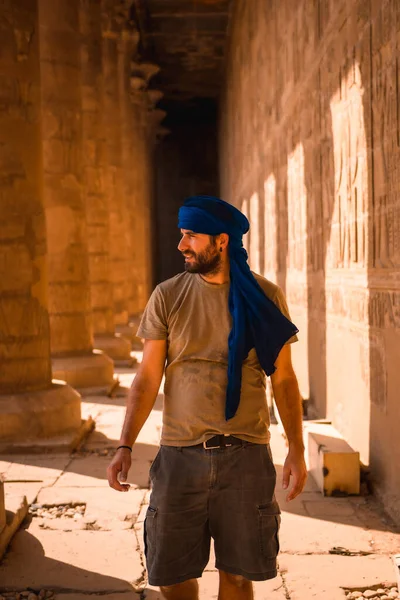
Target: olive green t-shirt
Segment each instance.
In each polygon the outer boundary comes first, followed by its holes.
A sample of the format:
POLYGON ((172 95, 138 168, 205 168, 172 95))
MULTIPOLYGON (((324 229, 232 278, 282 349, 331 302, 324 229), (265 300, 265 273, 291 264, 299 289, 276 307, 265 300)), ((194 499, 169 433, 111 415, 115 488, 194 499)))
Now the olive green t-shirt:
MULTIPOLYGON (((216 434, 230 434, 251 442, 264 444, 269 442, 269 413, 266 397, 266 376, 259 363, 255 350, 251 350, 243 364, 241 398, 237 412, 232 419, 225 421, 228 355, 228 339, 232 322, 228 307, 229 282, 225 284, 212 284, 205 281, 200 275, 184 272, 159 284, 155 289, 145 309, 137 334, 141 338, 156 340, 167 339, 167 359, 165 373, 163 421, 161 444, 169 446, 190 446, 204 441, 216 434)), ((288 308, 282 291, 278 286, 258 275, 254 275, 265 293, 279 308, 283 314, 289 318, 288 308)), ((288 343, 296 341, 298 336, 294 336, 288 343)))

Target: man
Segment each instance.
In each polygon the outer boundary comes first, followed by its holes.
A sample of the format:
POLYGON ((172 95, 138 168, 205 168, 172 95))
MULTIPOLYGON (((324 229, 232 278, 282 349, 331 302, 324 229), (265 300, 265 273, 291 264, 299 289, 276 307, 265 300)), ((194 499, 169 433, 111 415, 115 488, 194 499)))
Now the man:
POLYGON ((154 404, 165 368, 163 426, 160 449, 150 471, 152 491, 145 521, 145 551, 150 584, 160 586, 163 596, 170 600, 198 600, 198 577, 200 577, 209 559, 210 539, 214 539, 216 566, 219 571, 219 600, 252 600, 253 594, 252 581, 275 578, 280 511, 274 495, 276 475, 269 447, 269 417, 265 391, 266 375, 270 375, 276 403, 289 441, 289 448, 283 471, 283 488, 291 486, 286 499, 292 500, 302 491, 306 478, 302 432, 302 410, 297 381, 291 364, 290 343, 297 340, 297 329, 290 321, 284 296, 276 285, 250 271, 241 238, 250 228, 246 217, 232 205, 214 197, 196 196, 186 200, 179 212, 179 226, 182 236, 178 248, 185 258, 185 271, 156 287, 145 310, 137 335, 145 339, 143 359, 131 389, 119 447, 108 469, 109 485, 120 492, 130 488, 125 482, 131 463, 131 449, 154 404))

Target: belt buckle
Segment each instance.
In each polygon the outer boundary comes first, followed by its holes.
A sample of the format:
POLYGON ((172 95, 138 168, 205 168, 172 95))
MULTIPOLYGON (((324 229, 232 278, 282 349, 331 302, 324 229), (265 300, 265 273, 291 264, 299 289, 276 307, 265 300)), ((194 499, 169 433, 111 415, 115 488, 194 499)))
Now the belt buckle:
MULTIPOLYGON (((232 446, 234 444, 230 443, 227 443, 221 444, 214 446, 206 446, 208 440, 206 440, 203 444, 204 449, 208 450, 221 448, 228 447, 232 446)), ((224 437, 229 437, 229 434, 220 434, 224 437)))
POLYGON ((208 440, 207 440, 203 442, 203 448, 207 450, 217 449, 221 447, 221 445, 213 446, 206 446, 208 440))

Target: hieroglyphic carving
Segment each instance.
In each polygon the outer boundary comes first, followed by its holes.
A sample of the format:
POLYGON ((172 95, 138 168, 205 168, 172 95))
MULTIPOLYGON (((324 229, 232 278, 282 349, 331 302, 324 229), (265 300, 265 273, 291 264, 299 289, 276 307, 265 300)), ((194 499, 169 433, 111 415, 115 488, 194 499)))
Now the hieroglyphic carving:
POLYGON ((400 291, 374 290, 370 292, 369 305, 369 323, 371 327, 382 329, 400 330, 400 291))
POLYGON ((378 19, 376 38, 374 42, 380 44, 372 56, 373 74, 373 105, 373 132, 374 202, 373 217, 374 239, 373 266, 380 267, 393 267, 400 266, 400 218, 398 204, 399 155, 398 90, 398 61, 396 57, 395 43, 391 43, 390 36, 378 19))
POLYGON ((330 104, 332 123, 334 154, 335 184, 334 207, 330 240, 327 258, 328 265, 334 268, 339 267, 364 266, 366 257, 367 225, 368 174, 367 169, 367 148, 364 118, 363 97, 364 92, 359 64, 355 62, 349 69, 341 74, 341 81, 338 89, 331 99, 330 104))
POLYGON ((371 402, 385 412, 387 407, 387 369, 386 346, 383 332, 378 330, 370 330, 369 339, 369 371, 370 393, 371 402))

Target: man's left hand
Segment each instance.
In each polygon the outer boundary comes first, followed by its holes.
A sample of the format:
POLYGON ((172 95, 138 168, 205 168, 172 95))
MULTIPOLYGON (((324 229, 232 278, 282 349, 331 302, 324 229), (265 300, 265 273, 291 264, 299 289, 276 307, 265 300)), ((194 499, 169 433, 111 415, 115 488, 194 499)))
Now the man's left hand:
POLYGON ((290 479, 292 476, 291 488, 286 498, 288 502, 298 496, 302 491, 305 485, 307 477, 307 470, 304 458, 304 451, 301 449, 293 448, 289 448, 289 452, 285 461, 283 469, 283 475, 282 484, 284 489, 289 488, 290 479))

